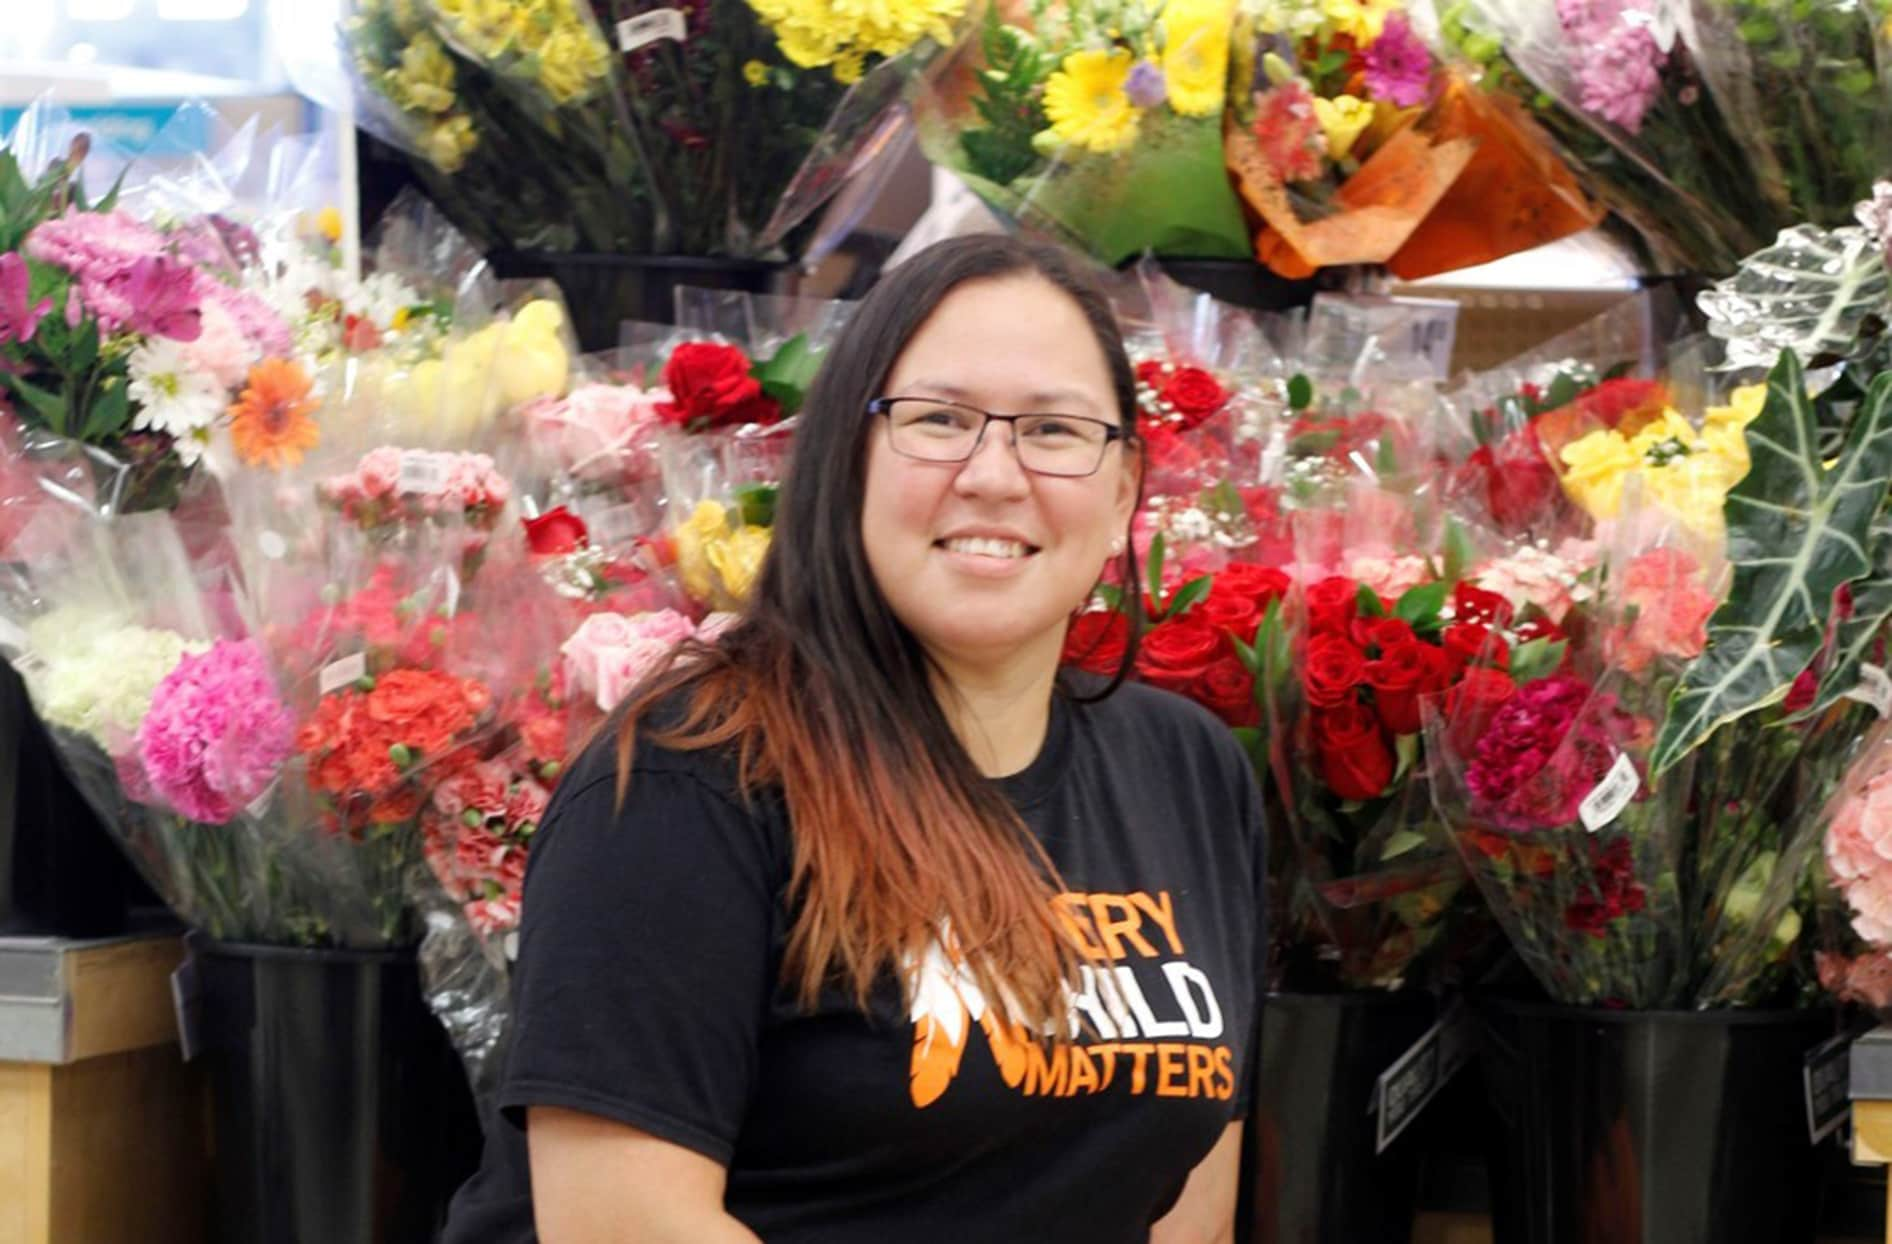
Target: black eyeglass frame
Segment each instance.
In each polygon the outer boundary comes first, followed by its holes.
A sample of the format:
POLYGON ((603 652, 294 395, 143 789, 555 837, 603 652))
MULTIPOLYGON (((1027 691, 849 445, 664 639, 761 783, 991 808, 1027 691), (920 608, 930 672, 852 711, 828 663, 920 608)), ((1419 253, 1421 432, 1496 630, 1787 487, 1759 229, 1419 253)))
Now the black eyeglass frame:
POLYGON ((1012 447, 1014 458, 1025 471, 1053 478, 1087 478, 1099 472, 1111 442, 1132 442, 1135 434, 1123 426, 1092 417, 1063 414, 1058 412, 1024 412, 1013 414, 999 414, 961 402, 914 396, 891 396, 871 399, 865 408, 870 415, 887 416, 898 401, 919 402, 962 410, 982 416, 984 421, 967 452, 962 456, 954 458, 922 457, 902 450, 890 440, 890 447, 911 460, 950 465, 970 461, 982 446, 984 436, 993 421, 1013 425, 1012 447), (1044 471, 1027 464, 1021 454, 1016 428, 1018 420, 1054 418, 1096 425, 1104 430, 1104 442, 1100 447, 1096 463, 1088 471, 1077 474, 1044 471))

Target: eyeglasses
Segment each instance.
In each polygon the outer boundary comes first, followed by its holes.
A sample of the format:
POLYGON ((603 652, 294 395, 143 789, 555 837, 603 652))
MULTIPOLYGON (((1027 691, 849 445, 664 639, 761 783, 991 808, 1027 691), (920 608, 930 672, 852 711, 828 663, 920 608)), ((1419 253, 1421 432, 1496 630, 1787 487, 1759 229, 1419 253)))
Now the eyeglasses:
POLYGON ((1047 476, 1082 477, 1096 473, 1110 444, 1125 438, 1124 428, 1098 419, 1060 414, 997 414, 960 404, 932 398, 876 398, 867 404, 868 413, 888 417, 891 448, 903 456, 927 462, 958 463, 970 460, 979 448, 990 422, 1002 422, 1012 425, 1012 443, 1019 465, 1029 471, 1047 476))

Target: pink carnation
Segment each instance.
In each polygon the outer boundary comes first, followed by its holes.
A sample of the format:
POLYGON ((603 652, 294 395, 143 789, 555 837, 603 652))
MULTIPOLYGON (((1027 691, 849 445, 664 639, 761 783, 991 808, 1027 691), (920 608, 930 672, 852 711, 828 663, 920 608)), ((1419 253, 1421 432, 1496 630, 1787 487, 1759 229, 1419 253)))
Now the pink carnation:
POLYGON ((220 305, 208 301, 201 309, 201 330, 198 338, 183 348, 183 357, 192 369, 212 376, 223 389, 236 391, 243 385, 250 369, 260 358, 258 350, 244 335, 233 318, 220 305))
POLYGON ((144 770, 155 793, 189 819, 210 824, 224 824, 264 792, 293 748, 293 721, 278 698, 259 647, 252 641, 219 641, 203 654, 185 657, 155 691, 151 710, 138 730, 137 743, 144 770))
POLYGON ((1707 623, 1719 602, 1703 585, 1700 564, 1689 554, 1679 549, 1662 547, 1640 555, 1629 564, 1622 578, 1620 603, 1628 621, 1614 630, 1609 639, 1611 659, 1630 674, 1639 674, 1658 658, 1686 661, 1698 656, 1707 645, 1707 623))
POLYGON ((1518 831, 1560 827, 1575 821, 1580 804, 1616 761, 1615 738, 1630 724, 1611 694, 1599 693, 1579 678, 1556 674, 1519 688, 1496 712, 1478 739, 1465 777, 1468 788, 1497 828, 1518 831))
POLYGON ((504 817, 508 800, 511 775, 505 766, 489 761, 463 768, 439 784, 433 795, 432 802, 435 809, 448 818, 459 818, 466 810, 473 810, 484 818, 504 817))
POLYGON ((1855 788, 1840 804, 1828 829, 1825 846, 1829 871, 1837 887, 1843 892, 1854 912, 1853 926, 1860 936, 1879 947, 1892 947, 1892 767, 1880 771, 1855 788))
POLYGON ((1814 957, 1821 986, 1840 1001, 1857 1003, 1882 1013, 1892 1007, 1892 957, 1882 950, 1875 949, 1850 959, 1843 955, 1825 951, 1818 951, 1814 957))
POLYGON ((244 339, 263 355, 286 356, 294 352, 294 337, 289 327, 264 299, 254 293, 230 286, 205 273, 199 273, 197 283, 200 298, 206 307, 215 307, 227 317, 244 339))

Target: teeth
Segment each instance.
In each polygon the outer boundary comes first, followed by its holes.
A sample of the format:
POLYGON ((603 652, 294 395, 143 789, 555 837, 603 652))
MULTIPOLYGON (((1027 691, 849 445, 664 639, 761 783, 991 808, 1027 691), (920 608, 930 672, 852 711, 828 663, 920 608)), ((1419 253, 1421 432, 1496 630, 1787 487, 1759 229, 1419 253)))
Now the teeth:
POLYGON ((1028 549, 1022 542, 984 537, 953 538, 944 542, 944 547, 953 552, 1001 558, 1021 558, 1027 555, 1028 549))

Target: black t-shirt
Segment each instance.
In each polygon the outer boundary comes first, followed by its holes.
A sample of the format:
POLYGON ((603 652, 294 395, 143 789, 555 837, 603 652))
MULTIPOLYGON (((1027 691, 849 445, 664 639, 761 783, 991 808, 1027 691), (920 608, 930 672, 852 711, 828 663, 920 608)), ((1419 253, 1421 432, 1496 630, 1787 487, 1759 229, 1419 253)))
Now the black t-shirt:
POLYGON ((1008 1044, 971 985, 960 986, 945 954, 931 955, 909 1007, 891 973, 866 1014, 838 993, 805 1013, 778 977, 789 924, 790 833, 779 800, 741 801, 728 756, 640 747, 623 812, 616 812, 612 748, 594 745, 562 783, 533 846, 516 974, 512 1047, 483 1167, 455 1199, 448 1244, 520 1244, 534 1239, 524 1127, 526 1107, 559 1106, 620 1121, 705 1154, 728 1167, 726 1209, 767 1241, 1084 1241, 1142 1241, 1227 1125, 1243 1114, 1262 1001, 1263 849, 1260 803, 1245 755, 1226 728, 1197 706, 1161 691, 1129 684, 1098 704, 1056 698, 1046 742, 1030 767, 998 782, 1057 867, 1068 891, 1058 901, 1109 967, 1083 967, 1073 1012, 1088 1021, 1076 1045, 1008 1044))

